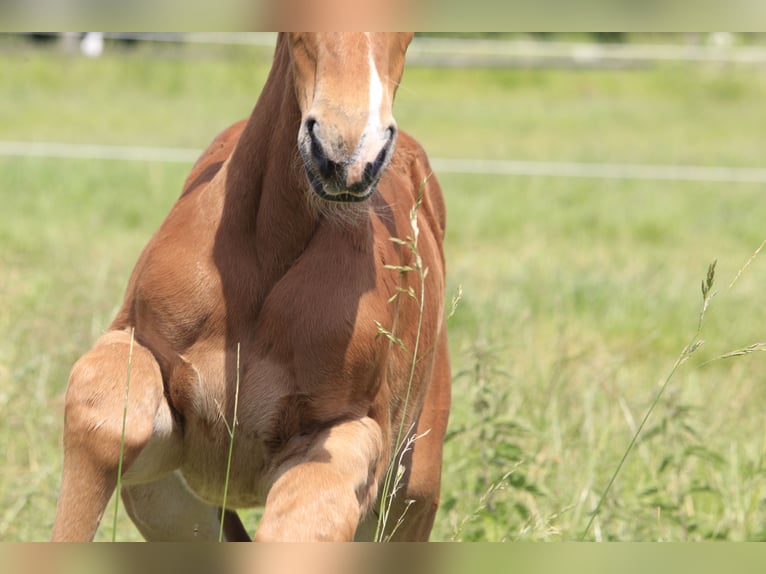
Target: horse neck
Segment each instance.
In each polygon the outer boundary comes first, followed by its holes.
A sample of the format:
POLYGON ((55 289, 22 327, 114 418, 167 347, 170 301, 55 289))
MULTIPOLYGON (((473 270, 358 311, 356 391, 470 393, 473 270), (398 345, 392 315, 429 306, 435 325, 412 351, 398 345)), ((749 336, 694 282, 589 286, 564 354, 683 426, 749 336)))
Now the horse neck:
POLYGON ((297 155, 297 139, 301 116, 296 99, 290 67, 290 58, 284 38, 280 35, 271 71, 253 111, 227 164, 225 200, 222 228, 228 242, 236 242, 255 253, 259 269, 260 282, 273 283, 302 252, 315 230, 318 222, 316 216, 312 214, 307 201, 308 185, 297 155))
POLYGON ((296 144, 301 116, 296 99, 290 67, 290 58, 284 37, 280 35, 271 70, 260 96, 244 128, 227 166, 226 191, 227 199, 239 208, 228 213, 235 221, 229 222, 236 225, 236 220, 243 219, 247 221, 253 217, 262 218, 261 212, 266 208, 272 217, 280 217, 286 209, 303 200, 307 183, 297 167, 296 144))
MULTIPOLYGON (((255 254, 257 269, 256 299, 261 300, 304 251, 318 229, 327 223, 309 203, 308 194, 312 193, 297 152, 297 139, 301 118, 291 72, 290 57, 285 35, 280 34, 271 71, 256 105, 226 166, 225 203, 219 236, 219 252, 240 253, 242 248, 255 254)), ((369 234, 361 228, 353 232, 355 243, 368 243, 369 234)))

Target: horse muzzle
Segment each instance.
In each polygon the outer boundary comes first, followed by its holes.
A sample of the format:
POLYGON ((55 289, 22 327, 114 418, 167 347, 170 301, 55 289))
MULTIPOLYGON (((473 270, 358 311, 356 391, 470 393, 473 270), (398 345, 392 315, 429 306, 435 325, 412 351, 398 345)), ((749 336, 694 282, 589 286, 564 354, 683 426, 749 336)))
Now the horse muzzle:
POLYGON ((320 123, 315 117, 309 117, 303 122, 299 132, 298 145, 308 179, 314 192, 325 200, 337 202, 359 202, 367 200, 375 190, 377 184, 392 158, 398 130, 393 122, 385 130, 368 128, 364 131, 354 147, 348 146, 348 139, 343 137, 332 125, 320 123))

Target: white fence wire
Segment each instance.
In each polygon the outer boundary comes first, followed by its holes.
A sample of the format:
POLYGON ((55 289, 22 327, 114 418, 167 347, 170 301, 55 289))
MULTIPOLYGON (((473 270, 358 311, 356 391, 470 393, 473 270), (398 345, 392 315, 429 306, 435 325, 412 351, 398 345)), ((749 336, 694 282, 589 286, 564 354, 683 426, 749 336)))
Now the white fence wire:
MULTIPOLYGON (((713 166, 632 164, 608 163, 528 161, 445 158, 431 158, 431 164, 436 173, 473 174, 486 174, 504 176, 532 176, 607 179, 747 183, 766 183, 766 168, 713 166)), ((202 150, 188 148, 125 146, 45 142, 0 141, 0 156, 130 161, 192 164, 200 154, 202 150)))
MULTIPOLYGON (((460 67, 486 66, 491 67, 555 66, 576 67, 625 67, 672 61, 685 62, 766 65, 766 45, 737 45, 736 35, 725 33, 697 34, 687 42, 678 44, 609 43, 546 41, 527 39, 452 38, 448 37, 416 37, 408 52, 408 65, 460 67)), ((221 45, 246 45, 270 47, 274 45, 276 33, 233 32, 221 33, 112 33, 104 33, 105 38, 120 40, 139 40, 163 42, 221 45)))
MULTIPOLYGON (((416 66, 471 67, 565 67, 610 68, 646 66, 662 62, 709 63, 766 66, 766 39, 761 36, 756 37, 756 42, 749 45, 741 40, 747 36, 721 32, 666 36, 668 41, 657 44, 637 42, 610 43, 590 42, 571 42, 556 40, 537 40, 532 37, 504 38, 466 38, 422 36, 416 37, 408 52, 408 64, 416 66)), ((94 42, 86 40, 80 44, 84 54, 97 55, 103 50, 102 39, 182 44, 240 45, 270 48, 274 46, 276 34, 251 32, 209 32, 147 33, 107 32, 98 34, 98 50, 93 53, 89 51, 94 42)), ((62 37, 75 46, 79 40, 81 33, 63 33, 62 37)), ((658 42, 665 39, 658 35, 658 42)))
MULTIPOLYGON (((766 67, 766 46, 746 46, 736 45, 731 34, 706 35, 706 41, 672 45, 574 43, 553 41, 416 37, 408 53, 408 63, 416 65, 465 67, 478 66, 589 66, 600 67, 646 65, 664 61, 758 65, 766 67)), ((435 170, 440 173, 589 178, 744 183, 766 183, 766 168, 748 167, 568 162, 433 158, 431 162, 435 170)), ((185 148, 118 146, 45 142, 0 141, 0 156, 194 163, 201 150, 185 148)), ((245 45, 269 47, 274 45, 276 33, 104 33, 104 38, 115 40, 137 40, 170 43, 189 43, 219 45, 245 45)))

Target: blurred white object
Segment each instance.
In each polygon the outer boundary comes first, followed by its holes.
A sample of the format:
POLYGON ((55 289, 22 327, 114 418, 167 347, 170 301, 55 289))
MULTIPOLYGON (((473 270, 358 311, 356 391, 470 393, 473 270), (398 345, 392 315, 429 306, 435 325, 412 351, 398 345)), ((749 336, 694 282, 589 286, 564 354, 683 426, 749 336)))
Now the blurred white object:
POLYGON ((717 47, 731 47, 734 43, 734 35, 729 32, 715 32, 710 34, 709 39, 709 43, 717 47))
POLYGON ((103 50, 104 40, 102 32, 86 32, 80 43, 80 49, 82 54, 89 57, 96 57, 100 56, 103 50))

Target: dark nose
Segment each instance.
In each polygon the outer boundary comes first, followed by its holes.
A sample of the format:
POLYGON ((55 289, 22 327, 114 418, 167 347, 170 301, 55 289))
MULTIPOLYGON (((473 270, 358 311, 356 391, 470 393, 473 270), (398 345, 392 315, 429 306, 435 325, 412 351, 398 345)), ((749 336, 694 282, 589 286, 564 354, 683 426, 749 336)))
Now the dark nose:
POLYGON ((345 182, 344 164, 331 160, 317 133, 318 129, 318 121, 314 118, 308 118, 306 121, 306 129, 310 139, 310 146, 311 158, 320 176, 325 180, 340 184, 345 182))
POLYGON ((310 158, 319 176, 328 184, 337 189, 346 189, 358 192, 366 189, 375 183, 380 176, 383 169, 388 163, 396 136, 396 127, 393 123, 386 130, 382 143, 379 148, 368 149, 371 146, 360 143, 358 148, 349 153, 347 146, 340 138, 333 147, 332 140, 328 141, 331 134, 322 132, 319 122, 313 116, 306 119, 305 127, 310 139, 310 158))

